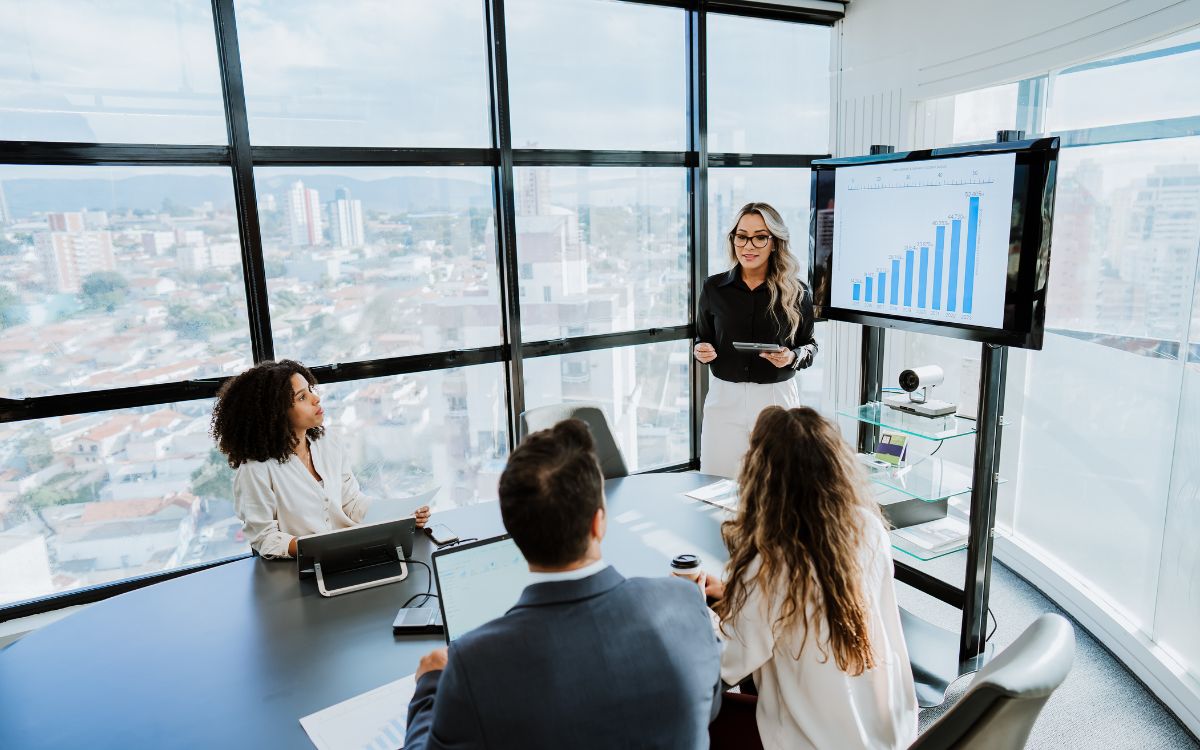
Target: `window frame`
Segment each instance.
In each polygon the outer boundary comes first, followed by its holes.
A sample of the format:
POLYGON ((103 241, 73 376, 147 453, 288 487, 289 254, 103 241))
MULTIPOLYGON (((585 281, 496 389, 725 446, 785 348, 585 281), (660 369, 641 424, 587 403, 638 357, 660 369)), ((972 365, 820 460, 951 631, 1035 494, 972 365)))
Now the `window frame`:
MULTIPOLYGON (((626 4, 669 7, 681 10, 681 33, 685 33, 687 148, 683 151, 516 149, 512 145, 504 0, 483 0, 490 98, 488 106, 492 145, 487 148, 435 148, 260 146, 252 145, 233 0, 210 0, 228 139, 225 145, 189 145, 0 141, 0 165, 163 166, 216 166, 228 168, 234 190, 252 356, 255 363, 275 358, 254 168, 280 166, 469 166, 491 168, 503 337, 500 345, 314 366, 312 372, 321 382, 333 383, 498 362, 505 367, 508 449, 513 448, 525 402, 522 362, 526 359, 693 338, 696 302, 708 268, 708 168, 713 167, 807 167, 830 154, 710 153, 707 148, 707 17, 716 13, 831 27, 845 15, 842 3, 813 3, 811 8, 745 0, 612 0, 626 4), (686 174, 689 271, 688 322, 682 325, 526 342, 521 338, 520 273, 517 256, 514 166, 685 168, 686 174)), ((207 378, 19 399, 0 398, 0 424, 212 398, 227 378, 207 378)), ((1 605, 0 622, 99 600, 148 585, 251 556, 246 554, 1 605)), ((707 387, 707 372, 690 362, 690 461, 651 471, 678 471, 698 468, 702 403, 707 387)))

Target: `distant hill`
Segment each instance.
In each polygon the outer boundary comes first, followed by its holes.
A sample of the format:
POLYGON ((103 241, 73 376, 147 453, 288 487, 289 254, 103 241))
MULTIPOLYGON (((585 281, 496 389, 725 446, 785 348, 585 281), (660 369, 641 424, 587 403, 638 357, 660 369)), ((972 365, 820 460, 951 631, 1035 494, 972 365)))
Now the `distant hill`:
MULTIPOLYGON (((117 180, 95 179, 5 179, 2 184, 10 212, 16 219, 24 219, 38 212, 67 211, 86 209, 112 211, 161 209, 165 197, 180 206, 195 207, 211 200, 215 206, 231 205, 233 200, 232 176, 140 175, 117 180)), ((260 202, 266 194, 274 194, 278 207, 283 209, 288 185, 300 178, 307 187, 319 190, 321 202, 332 201, 336 189, 345 187, 370 210, 425 211, 443 208, 486 207, 492 204, 490 185, 471 181, 418 176, 395 177, 379 180, 359 180, 333 175, 298 171, 285 176, 277 175, 258 180, 256 188, 260 202)))

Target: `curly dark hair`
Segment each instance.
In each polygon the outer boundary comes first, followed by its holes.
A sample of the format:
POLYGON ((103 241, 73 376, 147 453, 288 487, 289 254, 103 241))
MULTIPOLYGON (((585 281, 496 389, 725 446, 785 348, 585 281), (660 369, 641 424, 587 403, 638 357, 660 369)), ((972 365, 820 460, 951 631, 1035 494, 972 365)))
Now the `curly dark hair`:
MULTIPOLYGON (((292 375, 299 374, 312 386, 318 382, 305 366, 296 361, 284 359, 277 361, 264 361, 225 382, 219 390, 211 421, 210 433, 234 470, 246 462, 274 459, 283 464, 291 456, 299 441, 292 429, 288 413, 293 403, 292 375)), ((321 426, 307 429, 308 438, 315 441, 325 433, 321 426)))

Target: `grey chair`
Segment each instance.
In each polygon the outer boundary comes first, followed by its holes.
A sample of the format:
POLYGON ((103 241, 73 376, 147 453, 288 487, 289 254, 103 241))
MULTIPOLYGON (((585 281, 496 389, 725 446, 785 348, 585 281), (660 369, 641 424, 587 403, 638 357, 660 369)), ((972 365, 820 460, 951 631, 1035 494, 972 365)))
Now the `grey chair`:
POLYGON ((629 472, 602 409, 596 404, 579 402, 543 406, 527 410, 520 415, 520 440, 532 432, 552 427, 560 421, 573 418, 581 420, 587 424, 595 441, 598 456, 604 478, 609 479, 628 476, 629 472))
POLYGON ((985 665, 974 678, 970 687, 957 704, 922 734, 909 750, 939 750, 943 748, 955 748, 971 750, 1015 750, 1024 747, 1039 713, 1052 693, 1067 677, 1073 661, 1075 638, 1071 624, 1059 614, 1047 613, 1038 618, 1011 645, 985 665))

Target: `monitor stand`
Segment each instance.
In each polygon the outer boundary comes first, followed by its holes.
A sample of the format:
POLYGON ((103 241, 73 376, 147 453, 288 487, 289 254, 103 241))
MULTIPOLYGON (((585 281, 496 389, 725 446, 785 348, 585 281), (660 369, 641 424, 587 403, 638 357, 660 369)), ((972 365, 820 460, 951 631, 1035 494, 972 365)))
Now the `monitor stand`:
POLYGON ((405 580, 408 574, 407 564, 403 560, 403 549, 396 548, 397 559, 357 568, 342 570, 330 570, 320 562, 315 562, 315 574, 319 591, 322 596, 330 597, 405 580))

